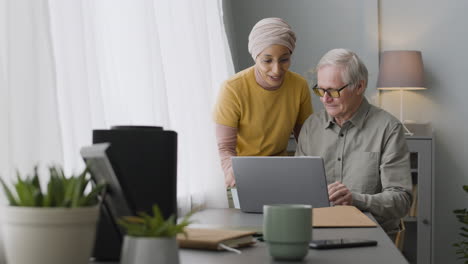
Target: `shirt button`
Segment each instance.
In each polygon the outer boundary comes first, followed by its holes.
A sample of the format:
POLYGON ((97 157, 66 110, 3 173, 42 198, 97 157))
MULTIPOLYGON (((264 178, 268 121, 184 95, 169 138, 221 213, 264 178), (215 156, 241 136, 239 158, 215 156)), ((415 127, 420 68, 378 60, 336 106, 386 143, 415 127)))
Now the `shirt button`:
POLYGON ((342 133, 341 132, 340 137, 344 137, 344 134, 342 133))
POLYGON ((341 161, 341 158, 339 156, 338 161, 341 161))

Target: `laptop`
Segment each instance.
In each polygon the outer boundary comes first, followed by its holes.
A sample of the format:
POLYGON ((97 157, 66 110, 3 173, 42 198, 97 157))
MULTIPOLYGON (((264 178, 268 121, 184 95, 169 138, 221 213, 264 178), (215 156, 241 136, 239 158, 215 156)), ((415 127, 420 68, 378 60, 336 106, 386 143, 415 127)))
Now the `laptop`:
POLYGON ((315 208, 330 206, 326 179, 323 160, 321 157, 312 156, 302 157, 277 157, 244 156, 240 157, 232 157, 232 164, 234 173, 236 180, 236 186, 238 198, 238 203, 241 211, 248 213, 263 213, 263 205, 274 204, 306 204, 311 205, 315 208))

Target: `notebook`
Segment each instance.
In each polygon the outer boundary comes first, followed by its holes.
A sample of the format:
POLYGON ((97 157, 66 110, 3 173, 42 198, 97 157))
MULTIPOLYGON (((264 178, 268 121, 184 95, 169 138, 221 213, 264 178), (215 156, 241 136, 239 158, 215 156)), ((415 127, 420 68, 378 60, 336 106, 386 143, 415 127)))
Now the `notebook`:
POLYGON ((377 224, 357 208, 354 206, 334 206, 332 207, 317 208, 313 208, 313 219, 312 221, 313 227, 376 227, 377 224))
POLYGON ((272 204, 306 204, 311 205, 315 208, 326 207, 330 206, 328 195, 327 185, 323 161, 321 157, 312 156, 304 157, 274 157, 243 156, 241 157, 232 157, 232 164, 236 181, 236 186, 240 210, 249 213, 263 213, 263 205, 272 204))
POLYGON ((181 248, 203 249, 212 250, 228 250, 234 248, 239 248, 249 246, 255 244, 256 241, 253 235, 255 231, 226 230, 222 229, 213 229, 191 228, 185 228, 186 236, 183 234, 177 234, 177 240, 181 248))

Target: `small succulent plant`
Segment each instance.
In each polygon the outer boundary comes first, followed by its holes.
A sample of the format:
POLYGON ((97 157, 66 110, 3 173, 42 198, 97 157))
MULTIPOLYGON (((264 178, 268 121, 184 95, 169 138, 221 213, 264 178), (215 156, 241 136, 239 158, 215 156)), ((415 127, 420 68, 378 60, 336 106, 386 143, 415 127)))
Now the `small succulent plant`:
POLYGON ((154 215, 150 215, 144 212, 138 213, 138 216, 127 216, 122 218, 118 220, 118 224, 123 227, 126 231, 127 235, 137 237, 174 237, 180 233, 185 233, 184 229, 192 222, 189 219, 195 210, 189 213, 176 225, 176 220, 174 214, 165 220, 158 206, 154 204, 152 210, 154 215))
MULTIPOLYGON (((460 235, 463 239, 463 240, 457 243, 452 244, 456 249, 456 254, 458 255, 458 259, 465 259, 465 264, 468 264, 468 215, 468 211, 465 207, 464 209, 457 209, 453 211, 457 218, 459 222, 460 222, 464 225, 460 228, 461 230, 460 235)), ((468 192, 468 185, 464 185, 463 187, 464 191, 468 192)))
POLYGON ((68 177, 65 176, 63 170, 60 166, 49 166, 50 178, 45 192, 43 192, 39 178, 37 165, 33 175, 22 178, 17 170, 17 182, 13 184, 13 188, 11 190, 1 178, 0 181, 10 205, 12 206, 31 207, 62 207, 71 208, 91 206, 98 204, 98 195, 102 193, 105 188, 105 184, 92 185, 90 192, 86 193, 86 189, 89 184, 92 184, 88 168, 85 168, 81 174, 68 177))

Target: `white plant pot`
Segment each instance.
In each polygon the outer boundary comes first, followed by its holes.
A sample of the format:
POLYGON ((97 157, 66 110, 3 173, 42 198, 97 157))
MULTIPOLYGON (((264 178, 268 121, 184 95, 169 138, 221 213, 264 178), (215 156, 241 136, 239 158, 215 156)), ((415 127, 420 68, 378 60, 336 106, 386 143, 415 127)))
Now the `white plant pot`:
POLYGON ((121 254, 121 264, 179 264, 179 260, 178 245, 175 237, 169 238, 157 238, 137 237, 125 236, 121 254))
MULTIPOLYGON (((2 229, 0 225, 0 264, 6 264, 5 256, 4 251, 4 244, 3 240, 2 229)), ((1 210, 0 212, 0 217, 3 214, 1 210)))
POLYGON ((96 230, 96 226, 99 215, 99 206, 79 208, 47 208, 6 206, 2 209, 2 213, 0 217, 2 225, 3 237, 6 259, 8 264, 88 264, 94 244, 96 230))

